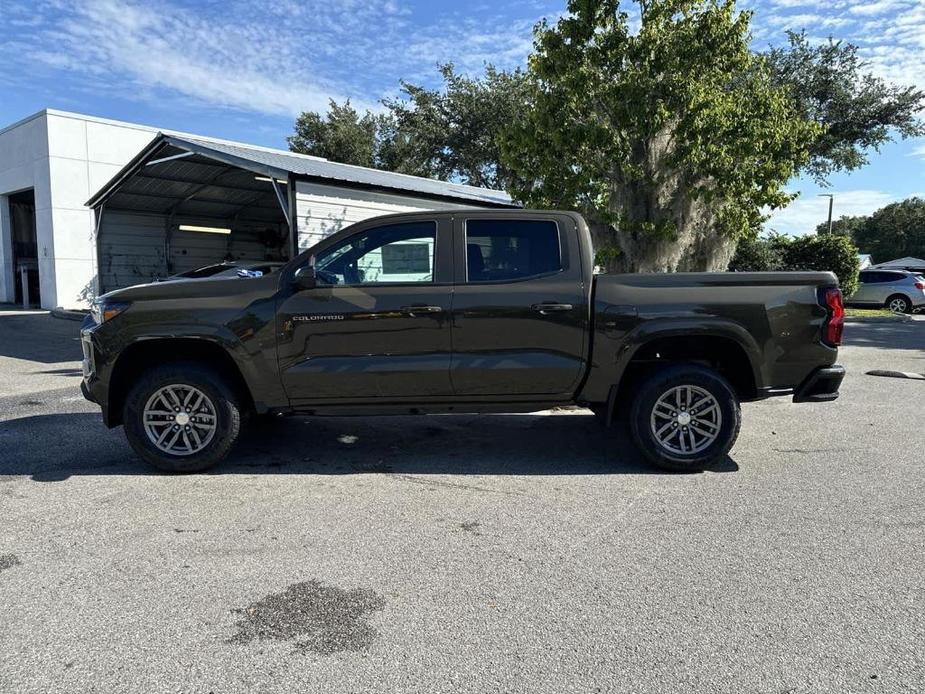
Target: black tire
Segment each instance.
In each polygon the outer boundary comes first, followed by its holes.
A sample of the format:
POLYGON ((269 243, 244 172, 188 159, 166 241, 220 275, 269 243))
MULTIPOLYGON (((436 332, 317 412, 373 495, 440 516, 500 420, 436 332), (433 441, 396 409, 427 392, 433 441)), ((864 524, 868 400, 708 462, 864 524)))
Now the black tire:
POLYGON ((605 428, 609 426, 609 422, 607 416, 608 408, 606 404, 601 405, 597 404, 589 407, 589 408, 593 414, 598 425, 605 428))
POLYGON ((912 312, 912 303, 910 299, 904 295, 900 294, 896 294, 889 297, 885 302, 884 307, 897 313, 907 314, 912 312), (897 304, 894 309, 894 301, 897 304))
MULTIPOLYGON (((741 425, 741 413, 738 398, 729 383, 715 371, 698 365, 672 365, 656 372, 640 383, 632 403, 629 421, 632 437, 643 455, 656 466, 667 470, 688 472, 706 470, 728 453, 736 441, 741 425), (705 391, 715 399, 721 416, 718 426, 719 432, 714 440, 696 453, 683 453, 671 450, 657 440, 652 424, 652 414, 660 397, 680 386, 692 386, 705 391)), ((666 420, 658 419, 658 425, 666 420)))
POLYGON ((178 362, 155 367, 145 372, 130 389, 125 402, 123 417, 125 435, 135 452, 147 462, 164 471, 183 473, 199 472, 207 469, 219 462, 228 454, 240 432, 242 416, 241 398, 218 371, 198 363, 188 362, 178 362), (199 451, 185 455, 176 455, 160 450, 146 433, 143 419, 145 406, 149 399, 160 389, 171 385, 190 386, 204 393, 211 402, 215 413, 215 430, 210 441, 199 451))

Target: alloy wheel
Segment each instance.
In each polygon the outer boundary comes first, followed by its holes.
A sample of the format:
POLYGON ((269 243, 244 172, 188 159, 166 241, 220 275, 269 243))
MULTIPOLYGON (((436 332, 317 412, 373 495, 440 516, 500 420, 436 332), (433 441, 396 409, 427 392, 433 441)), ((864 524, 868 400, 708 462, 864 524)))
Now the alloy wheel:
POLYGON ((150 441, 161 451, 176 456, 188 456, 197 453, 207 447, 215 435, 217 423, 216 408, 208 396, 200 390, 188 385, 175 384, 161 387, 148 399, 143 412, 143 422, 145 431, 150 441))
POLYGON ((651 431, 657 443, 663 448, 673 454, 691 455, 701 452, 717 440, 722 426, 722 413, 717 399, 705 389, 691 385, 682 385, 670 389, 660 396, 653 407, 650 417, 651 431))

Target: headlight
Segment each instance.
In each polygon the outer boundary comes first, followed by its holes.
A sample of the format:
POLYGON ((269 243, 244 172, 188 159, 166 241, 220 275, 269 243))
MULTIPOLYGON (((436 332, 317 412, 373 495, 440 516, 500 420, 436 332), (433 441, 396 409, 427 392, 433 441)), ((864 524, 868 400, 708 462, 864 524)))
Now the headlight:
POLYGON ((98 299, 92 303, 92 313, 97 323, 103 323, 113 318, 118 315, 129 307, 130 303, 126 302, 119 302, 102 299, 98 299))

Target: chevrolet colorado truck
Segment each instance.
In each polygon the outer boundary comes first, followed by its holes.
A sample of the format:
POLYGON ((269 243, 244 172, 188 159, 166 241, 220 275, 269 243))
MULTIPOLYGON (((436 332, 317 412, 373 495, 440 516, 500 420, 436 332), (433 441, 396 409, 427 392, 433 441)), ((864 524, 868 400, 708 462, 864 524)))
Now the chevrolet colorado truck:
POLYGON ((787 395, 795 402, 835 400, 845 371, 835 363, 843 326, 842 298, 834 274, 821 272, 758 273, 594 274, 591 237, 584 219, 567 211, 461 210, 381 216, 350 226, 303 252, 278 271, 262 277, 148 284, 115 291, 100 298, 81 329, 84 396, 100 405, 107 426, 121 426, 137 454, 162 470, 199 472, 225 458, 249 416, 285 414, 340 415, 527 412, 573 404, 589 408, 607 425, 626 419, 635 444, 654 465, 673 470, 701 470, 728 453, 740 432, 740 402, 787 395))

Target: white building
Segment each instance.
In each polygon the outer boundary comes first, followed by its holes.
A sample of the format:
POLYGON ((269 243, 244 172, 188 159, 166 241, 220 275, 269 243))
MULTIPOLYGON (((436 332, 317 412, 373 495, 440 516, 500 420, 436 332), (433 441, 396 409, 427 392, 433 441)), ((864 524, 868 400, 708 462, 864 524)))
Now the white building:
POLYGON ((95 294, 226 259, 286 259, 347 224, 378 215, 404 211, 458 207, 511 207, 510 198, 505 193, 341 164, 288 152, 48 109, 0 130, 0 302, 21 302, 26 297, 45 308, 82 308, 95 294))

